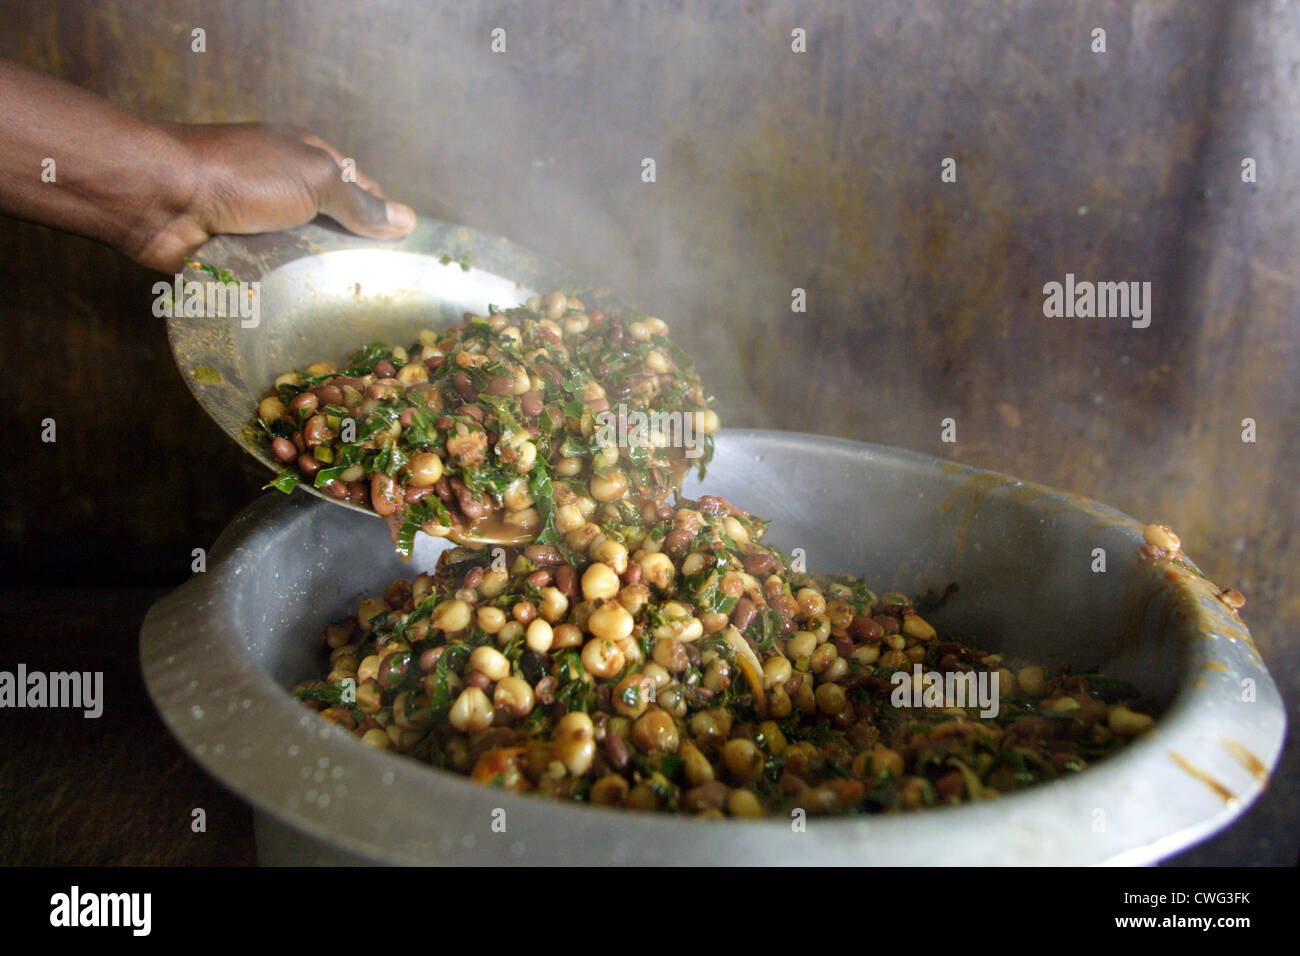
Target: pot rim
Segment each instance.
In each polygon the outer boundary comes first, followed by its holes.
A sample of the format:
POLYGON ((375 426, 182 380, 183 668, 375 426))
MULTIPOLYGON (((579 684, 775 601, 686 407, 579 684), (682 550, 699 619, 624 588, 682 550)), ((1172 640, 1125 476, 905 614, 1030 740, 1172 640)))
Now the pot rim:
MULTIPOLYGON (((305 496, 267 493, 244 510, 220 537, 209 558, 209 568, 154 604, 141 627, 141 658, 146 686, 165 723, 194 760, 257 810, 322 842, 375 862, 648 863, 1142 864, 1156 861, 1228 825, 1261 793, 1279 756, 1287 721, 1280 696, 1242 621, 1216 598, 1218 587, 1185 566, 1165 584, 1182 613, 1182 638, 1190 634, 1176 695, 1151 734, 1079 773, 989 801, 899 815, 809 818, 804 832, 794 832, 790 820, 705 820, 562 803, 483 787, 462 776, 364 746, 354 736, 306 711, 250 657, 227 606, 233 580, 255 568, 259 542, 273 530, 328 506, 305 496), (1254 680, 1256 699, 1249 708, 1231 700, 1245 679, 1254 680), (507 834, 491 835, 488 818, 499 809, 509 822, 507 834), (308 779, 321 782, 315 801, 300 797, 308 779), (553 835, 572 830, 573 839, 557 844, 553 835)), ((1142 524, 1110 507, 1065 492, 901 449, 791 432, 729 429, 719 435, 718 448, 761 445, 769 455, 822 454, 884 467, 944 471, 988 485, 987 494, 1028 493, 1042 506, 1079 510, 1113 524, 1136 551, 1142 544, 1142 524)))

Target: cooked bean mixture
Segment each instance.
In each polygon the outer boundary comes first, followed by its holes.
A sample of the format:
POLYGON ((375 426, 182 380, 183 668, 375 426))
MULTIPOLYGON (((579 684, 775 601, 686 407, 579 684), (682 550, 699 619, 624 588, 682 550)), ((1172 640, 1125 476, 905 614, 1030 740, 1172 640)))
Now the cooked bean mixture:
MULTIPOLYGON (((445 550, 434 573, 392 581, 384 595, 362 598, 355 614, 328 627, 329 674, 294 688, 302 703, 376 748, 392 750, 493 786, 602 805, 703 815, 749 817, 890 811, 981 800, 1080 770, 1152 725, 1154 711, 1132 686, 1093 674, 1055 672, 937 634, 914 603, 901 594, 875 594, 854 577, 801 574, 781 552, 762 544, 766 523, 719 498, 678 499, 676 508, 629 509, 595 496, 575 497, 555 510, 556 538, 517 549, 445 550), (998 687, 996 717, 970 698, 926 697, 921 688, 934 675, 998 687)), ((533 390, 544 404, 560 401, 549 386, 533 390)))
POLYGON ((269 450, 285 467, 270 485, 286 492, 306 481, 336 498, 371 508, 387 520, 399 552, 409 555, 416 530, 461 541, 554 544, 563 536, 590 525, 589 538, 599 532, 589 521, 597 508, 608 520, 623 521, 635 510, 652 522, 663 515, 690 466, 705 474, 719 423, 688 356, 667 338, 667 325, 659 318, 586 306, 580 298, 555 291, 518 307, 472 316, 441 334, 427 329, 408 347, 372 343, 349 354, 341 366, 325 360, 279 376, 244 433, 247 440, 269 450))

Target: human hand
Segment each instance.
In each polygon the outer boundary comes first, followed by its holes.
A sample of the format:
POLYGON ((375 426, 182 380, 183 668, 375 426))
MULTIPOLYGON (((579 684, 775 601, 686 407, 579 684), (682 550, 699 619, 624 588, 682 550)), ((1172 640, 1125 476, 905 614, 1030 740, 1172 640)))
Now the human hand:
POLYGON ((407 234, 415 225, 415 215, 409 206, 387 200, 377 182, 349 163, 337 149, 306 130, 252 123, 209 125, 172 125, 167 129, 180 145, 184 168, 178 181, 179 212, 150 234, 133 236, 132 246, 122 250, 145 266, 169 272, 178 271, 184 260, 217 233, 249 234, 287 229, 325 214, 356 234, 377 238, 395 238, 407 234))
POLYGON ((309 132, 264 124, 190 125, 155 122, 123 109, 85 90, 0 58, 0 212, 109 243, 144 266, 168 272, 179 272, 185 259, 216 233, 260 233, 290 228, 324 213, 358 234, 379 238, 397 238, 412 230, 416 217, 408 206, 386 201, 376 181, 351 167, 337 149, 309 132))

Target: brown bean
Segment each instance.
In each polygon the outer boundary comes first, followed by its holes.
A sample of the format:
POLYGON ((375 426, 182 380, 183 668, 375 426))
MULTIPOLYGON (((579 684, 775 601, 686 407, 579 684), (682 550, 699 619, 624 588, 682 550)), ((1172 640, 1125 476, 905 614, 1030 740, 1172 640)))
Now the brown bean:
POLYGON ((404 678, 409 667, 410 659, 410 652, 402 651, 387 653, 381 658, 376 676, 380 686, 387 690, 392 690, 399 686, 404 678))
POLYGON ((326 485, 324 489, 330 496, 336 499, 343 500, 348 497, 348 489, 346 483, 335 480, 326 485))
MULTIPOLYGON (((384 600, 392 607, 410 611, 415 605, 414 597, 415 589, 415 581, 404 578, 398 578, 391 582, 384 593, 384 600)), ((429 580, 430 576, 425 574, 419 577, 429 580)), ((428 597, 429 591, 426 591, 424 596, 428 597)))
POLYGON ((590 400, 586 403, 593 413, 597 414, 608 411, 609 407, 609 401, 602 397, 590 400))
POLYGON ((899 620, 891 615, 875 615, 872 620, 882 628, 883 633, 887 635, 900 633, 901 628, 899 620))
POLYGON ((414 503, 419 501, 433 490, 432 486, 422 486, 408 485, 403 495, 403 500, 407 503, 414 503))
POLYGON ((552 582, 552 572, 547 569, 540 569, 526 576, 526 583, 539 589, 550 586, 552 582))
POLYGON ((446 357, 442 355, 436 355, 424 360, 424 364, 430 372, 434 372, 446 364, 446 357))
POLYGON ((491 506, 478 498, 467 488, 461 485, 457 492, 457 497, 460 509, 467 519, 473 521, 484 517, 490 513, 491 506))
POLYGON ((691 543, 696 535, 692 532, 684 529, 674 529, 665 536, 663 547, 666 552, 680 552, 685 550, 691 543))
POLYGON ((490 687, 492 682, 488 676, 476 670, 470 670, 465 677, 466 684, 470 686, 476 687, 482 690, 486 690, 490 687))
POLYGON ((438 662, 446 649, 447 645, 443 645, 438 647, 428 649, 422 653, 419 659, 419 666, 422 671, 429 672, 434 671, 438 662))
POLYGON ((329 427, 324 415, 315 414, 306 424, 303 430, 303 436, 308 448, 312 448, 331 441, 336 437, 336 433, 329 427))
POLYGON ((726 515, 730 513, 730 509, 725 500, 717 496, 709 495, 703 495, 697 502, 698 507, 701 512, 715 516, 726 515))
POLYGON ((509 395, 513 392, 514 381, 513 377, 501 376, 493 376, 489 381, 485 389, 486 394, 499 397, 509 395))
POLYGON ((271 444, 272 451, 275 457, 282 462, 288 463, 292 461, 297 457, 299 453, 293 442, 282 437, 275 437, 271 444))
POLYGON ((625 770, 630 762, 630 756, 625 742, 617 733, 605 733, 603 743, 606 754, 612 766, 619 771, 625 770))
POLYGON ((682 797, 682 804, 684 808, 692 812, 700 812, 713 808, 721 809, 725 804, 731 790, 724 782, 713 780, 696 787, 692 788, 684 793, 682 797))
POLYGON ((377 473, 372 476, 370 490, 371 506, 376 513, 385 517, 392 515, 395 511, 397 503, 400 499, 400 489, 394 479, 384 473, 377 473))
POLYGON ((853 643, 851 638, 846 635, 842 635, 834 638, 834 645, 840 657, 848 658, 851 654, 853 649, 853 643))
POLYGON ((465 588, 473 589, 477 589, 482 582, 486 573, 483 567, 477 566, 469 571, 466 575, 463 583, 465 588))
POLYGON ((402 386, 396 379, 386 378, 377 380, 367 387, 366 392, 367 397, 379 401, 396 398, 401 392, 402 386))
POLYGON ((298 413, 310 415, 315 412, 318 406, 318 397, 311 391, 301 393, 293 398, 289 404, 290 409, 298 413))
POLYGON ((293 432, 292 441, 299 452, 306 451, 307 448, 304 436, 301 430, 293 432))
POLYGON ((327 404, 341 404, 343 400, 343 393, 340 387, 336 385, 329 384, 318 386, 312 390, 320 402, 327 404))
POLYGON ((477 392, 467 373, 459 370, 453 374, 453 383, 458 392, 466 402, 474 402, 477 398, 477 392))
POLYGON ((519 659, 519 665, 524 679, 531 684, 536 685, 546 676, 546 658, 541 654, 532 650, 526 650, 519 659))
POLYGON ((743 565, 746 572, 755 577, 772 573, 775 569, 776 563, 774 556, 769 551, 760 551, 744 556, 743 565))
POLYGON ((632 561, 628 563, 628 566, 622 577, 625 584, 631 585, 639 583, 642 577, 643 570, 639 562, 632 561))
POLYGON ((732 612, 732 621, 738 631, 743 633, 752 622, 758 612, 757 606, 747 596, 741 596, 732 612))
POLYGON ((458 409, 458 412, 474 419, 479 422, 483 421, 485 417, 483 409, 476 405, 467 405, 458 409))
POLYGON ((397 370, 394 364, 389 359, 385 359, 378 362, 374 368, 374 373, 377 379, 385 379, 395 377, 397 370))
POLYGON ((848 628, 850 634, 860 642, 877 641, 883 636, 884 631, 880 624, 865 614, 856 614, 851 621, 848 628))
POLYGON ((964 670, 965 664, 956 656, 952 654, 945 654, 940 657, 938 664, 939 670, 945 672, 958 672, 964 670))
POLYGON ((523 414, 527 417, 535 417, 540 414, 543 408, 543 400, 537 391, 530 389, 521 396, 521 403, 523 414))
POLYGON ((407 408, 399 415, 399 424, 404 428, 409 428, 412 424, 414 420, 415 410, 414 408, 407 408))
POLYGON ((540 566, 554 566, 563 563, 563 558, 559 551, 554 546, 533 544, 526 547, 524 553, 526 558, 533 563, 540 566))
POLYGON ((946 800, 959 796, 965 791, 965 779, 960 771, 955 770, 939 778, 935 783, 935 789, 940 797, 946 800))
POLYGON ((361 481, 347 483, 349 501, 359 504, 365 504, 368 500, 368 489, 365 483, 361 481))
POLYGON ((577 575, 575 570, 570 564, 562 564, 555 569, 555 585, 560 592, 570 599, 576 595, 577 589, 577 575))
POLYGON ((535 686, 534 690, 536 703, 543 705, 549 705, 553 703, 555 699, 555 694, 558 688, 558 681, 555 677, 548 675, 539 680, 535 686))
POLYGON ((299 469, 306 478, 313 478, 321 469, 324 465, 319 461, 310 453, 305 452, 298 457, 297 465, 299 469))

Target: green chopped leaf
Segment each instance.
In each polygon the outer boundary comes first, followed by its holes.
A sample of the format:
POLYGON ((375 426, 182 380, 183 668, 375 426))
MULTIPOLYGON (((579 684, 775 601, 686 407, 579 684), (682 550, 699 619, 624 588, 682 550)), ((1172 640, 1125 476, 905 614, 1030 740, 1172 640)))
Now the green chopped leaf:
POLYGON ((341 465, 322 469, 317 474, 313 483, 315 488, 322 488, 337 480, 343 471, 347 470, 349 466, 341 465))
POLYGON ((497 396, 484 393, 479 395, 479 400, 493 407, 495 417, 500 425, 500 440, 506 441, 512 436, 521 431, 522 427, 514 415, 513 406, 513 400, 507 396, 497 396))
POLYGON ((381 360, 391 358, 391 349, 383 342, 375 341, 368 344, 359 350, 350 358, 348 367, 343 374, 354 377, 360 377, 373 372, 375 367, 381 360))
POLYGON ((463 271, 468 272, 472 265, 472 255, 469 251, 465 251, 458 256, 453 258, 452 254, 444 253, 438 257, 439 264, 445 265, 449 265, 453 263, 459 264, 463 271))
POLYGON ((542 521, 541 528, 535 540, 541 544, 557 545, 563 540, 554 523, 555 504, 553 488, 548 468, 540 456, 535 462, 529 476, 529 490, 542 521))
POLYGON ((387 406, 378 406, 370 415, 358 431, 357 439, 363 442, 382 432, 388 431, 398 420, 400 413, 397 409, 387 406))
POLYGON ((441 719, 448 713, 455 698, 450 688, 447 678, 449 673, 461 673, 471 653, 471 647, 463 644, 450 644, 440 657, 434 671, 435 687, 430 696, 430 707, 436 719, 441 719))
POLYGON ((668 779, 674 779, 685 764, 684 758, 673 754, 666 754, 659 760, 659 771, 668 779))
POLYGON ((436 519, 438 524, 450 527, 452 523, 449 512, 441 500, 435 495, 427 495, 418 502, 407 506, 402 516, 396 543, 396 550, 402 557, 409 557, 413 549, 415 533, 425 524, 436 519))
POLYGON ((409 453, 394 445, 380 451, 375 457, 371 463, 370 469, 372 473, 381 472, 394 478, 400 470, 409 462, 409 453))
POLYGON ((286 494, 290 494, 301 481, 301 475, 296 467, 291 466, 282 470, 273 481, 262 487, 264 489, 274 488, 286 494))
POLYGON ((758 630, 756 641, 759 651, 765 652, 774 648, 776 639, 781 635, 783 623, 779 614, 770 608, 763 608, 760 614, 755 616, 747 631, 753 631, 757 626, 758 630))
POLYGON ((198 271, 206 273, 224 284, 235 284, 237 281, 233 273, 229 270, 202 263, 194 259, 188 259, 185 264, 198 271))

